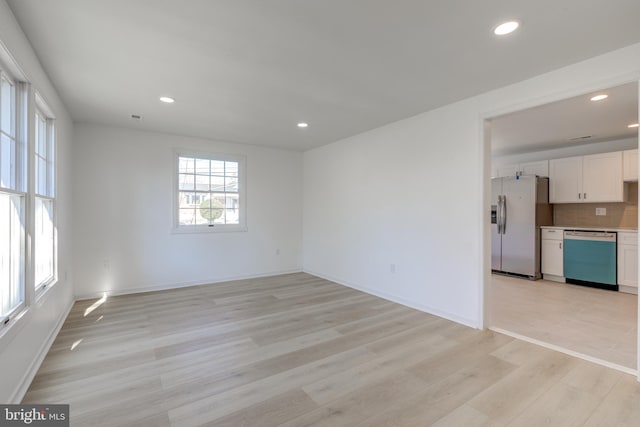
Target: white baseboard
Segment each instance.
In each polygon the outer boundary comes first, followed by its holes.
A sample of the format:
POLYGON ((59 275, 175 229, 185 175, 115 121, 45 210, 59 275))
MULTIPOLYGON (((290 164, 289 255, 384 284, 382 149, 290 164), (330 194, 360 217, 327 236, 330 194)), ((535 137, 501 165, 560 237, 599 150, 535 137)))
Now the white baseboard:
POLYGON ((638 293, 638 287, 631 286, 619 285, 619 292, 621 292, 633 294, 637 295, 638 293))
POLYGON ((19 404, 22 400, 27 392, 29 387, 57 336, 68 316, 75 302, 72 300, 67 308, 59 318, 54 329, 50 333, 46 340, 40 348, 36 357, 29 366, 20 383, 12 395, 9 403, 14 404, 19 404))
POLYGON ((106 290, 88 294, 75 295, 75 300, 78 301, 103 297, 106 293, 107 296, 125 295, 150 292, 165 290, 220 283, 231 281, 251 279, 285 274, 300 273, 303 269, 292 269, 288 270, 284 270, 268 272, 250 275, 222 277, 211 279, 206 279, 181 282, 174 282, 150 285, 141 287, 131 287, 114 290, 106 290))
POLYGON ((557 282, 562 283, 566 283, 566 281, 565 277, 547 274, 543 274, 542 280, 543 279, 544 280, 557 282))
POLYGON ((480 329, 476 320, 466 318, 422 304, 411 301, 400 297, 375 290, 368 287, 350 283, 340 279, 332 277, 303 268, 303 272, 358 290, 381 298, 390 301, 427 313, 476 329, 480 329))

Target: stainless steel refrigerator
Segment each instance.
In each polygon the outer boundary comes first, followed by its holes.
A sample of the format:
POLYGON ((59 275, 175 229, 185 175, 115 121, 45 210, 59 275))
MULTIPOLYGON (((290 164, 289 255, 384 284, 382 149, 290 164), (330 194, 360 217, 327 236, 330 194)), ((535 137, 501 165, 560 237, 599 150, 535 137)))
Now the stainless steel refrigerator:
POLYGON ((534 280, 540 278, 540 226, 547 225, 552 225, 552 209, 548 202, 548 179, 535 176, 514 176, 492 179, 491 225, 492 233, 492 271, 497 272, 518 275, 534 280))

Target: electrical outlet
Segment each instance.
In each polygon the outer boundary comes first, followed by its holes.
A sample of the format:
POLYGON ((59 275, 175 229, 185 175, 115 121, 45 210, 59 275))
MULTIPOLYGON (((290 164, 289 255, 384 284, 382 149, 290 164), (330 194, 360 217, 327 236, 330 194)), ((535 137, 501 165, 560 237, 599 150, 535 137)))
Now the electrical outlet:
POLYGON ((606 216, 606 208, 596 208, 595 216, 606 216))
POLYGON ((395 273, 396 271, 396 266, 393 262, 391 265, 390 263, 390 271, 391 273, 395 273))
POLYGON ((276 255, 280 255, 280 250, 278 247, 275 252, 276 255))

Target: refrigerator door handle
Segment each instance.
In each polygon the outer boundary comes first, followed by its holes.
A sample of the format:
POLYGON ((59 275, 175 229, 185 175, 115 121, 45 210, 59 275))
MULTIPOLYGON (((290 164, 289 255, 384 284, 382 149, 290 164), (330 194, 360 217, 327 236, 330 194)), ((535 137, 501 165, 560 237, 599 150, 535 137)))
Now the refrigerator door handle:
POLYGON ((502 234, 502 196, 500 195, 498 196, 497 211, 497 230, 498 234, 502 234))
POLYGON ((506 202, 506 197, 504 194, 502 197, 502 234, 505 234, 506 232, 507 213, 506 202))

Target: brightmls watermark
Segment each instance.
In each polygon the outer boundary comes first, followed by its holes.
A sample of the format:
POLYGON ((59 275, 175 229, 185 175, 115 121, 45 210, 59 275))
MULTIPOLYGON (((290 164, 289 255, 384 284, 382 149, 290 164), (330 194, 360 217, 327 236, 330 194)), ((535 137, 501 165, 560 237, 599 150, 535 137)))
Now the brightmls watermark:
POLYGON ((69 405, 58 404, 54 405, 28 405, 0 405, 0 426, 4 427, 23 426, 58 427, 69 427, 69 405))

